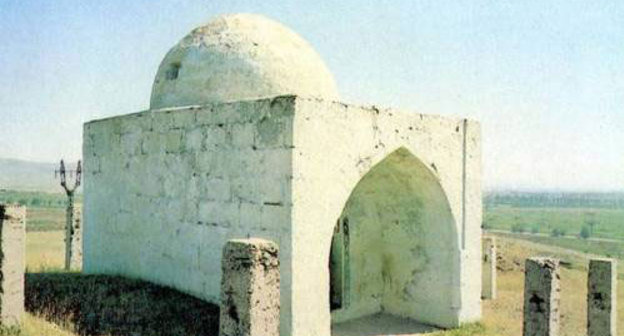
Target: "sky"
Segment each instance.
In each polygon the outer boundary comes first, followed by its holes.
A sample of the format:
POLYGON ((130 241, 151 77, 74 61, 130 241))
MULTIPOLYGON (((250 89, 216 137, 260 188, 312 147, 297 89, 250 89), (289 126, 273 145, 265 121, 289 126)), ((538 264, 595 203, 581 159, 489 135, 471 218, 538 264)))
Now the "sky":
POLYGON ((408 0, 384 1, 342 0, 290 1, 146 0, 68 1, 0 0, 0 157, 52 162, 62 158, 73 161, 81 155, 82 123, 93 119, 146 110, 155 73, 166 52, 193 28, 222 13, 250 12, 263 14, 285 24, 310 42, 334 74, 342 100, 350 103, 391 107, 422 113, 467 117, 481 121, 485 189, 624 191, 624 1, 531 0, 517 1, 428 1, 408 0))

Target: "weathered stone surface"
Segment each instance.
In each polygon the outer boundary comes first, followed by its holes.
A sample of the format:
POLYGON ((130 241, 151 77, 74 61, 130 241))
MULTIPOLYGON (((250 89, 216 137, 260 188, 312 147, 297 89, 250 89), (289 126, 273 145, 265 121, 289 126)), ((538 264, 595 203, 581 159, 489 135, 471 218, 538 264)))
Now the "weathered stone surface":
POLYGON ((0 273, 0 324, 4 326, 14 326, 20 324, 24 311, 24 282, 25 260, 25 228, 26 208, 22 206, 12 205, 0 205, 0 273))
POLYGON ((261 237, 282 244, 288 241, 291 232, 289 227, 292 202, 292 123, 295 97, 279 97, 263 100, 211 105, 201 107, 134 114, 90 122, 85 125, 84 156, 84 272, 118 274, 140 278, 176 288, 215 303, 219 302, 222 248, 228 240, 250 236, 261 237), (169 133, 183 136, 179 149, 164 144, 169 133), (136 139, 131 142, 119 142, 123 137, 136 139))
MULTIPOLYGON (((468 120, 410 113, 391 109, 366 108, 313 99, 288 96, 266 99, 139 113, 89 122, 84 127, 84 269, 86 273, 108 273, 136 277, 171 286, 212 302, 219 302, 222 246, 230 239, 252 236, 272 240, 280 245, 282 335, 330 335, 330 321, 380 311, 383 306, 387 313, 412 317, 420 322, 449 328, 481 317, 481 249, 480 124, 468 120), (351 289, 363 285, 375 295, 374 302, 364 297, 350 297, 350 311, 330 312, 329 255, 334 228, 342 213, 367 222, 355 229, 354 234, 386 241, 387 252, 353 253, 352 266, 363 260, 353 271, 369 275, 364 277, 352 276, 351 289), (183 136, 179 148, 165 145, 168 132, 183 136), (372 202, 375 214, 369 217, 362 206, 372 202)), ((356 240, 352 246, 364 252, 366 239, 356 240)))
POLYGON ((617 282, 616 259, 591 259, 589 265, 588 281, 587 310, 587 320, 588 336, 613 336, 617 335, 616 331, 617 315, 617 282))
POLYGON ((231 240, 226 243, 223 250, 221 292, 220 319, 220 336, 279 336, 280 310, 280 279, 278 253, 278 248, 275 243, 262 239, 252 238, 251 239, 231 240))
POLYGON ((497 278, 496 265, 497 257, 495 237, 484 237, 483 240, 483 278, 482 282, 483 286, 482 293, 482 298, 486 300, 496 299, 497 291, 497 278))
POLYGON ((167 53, 160 66, 153 85, 151 100, 151 109, 180 106, 197 105, 216 102, 228 102, 291 94, 335 100, 338 96, 332 75, 319 56, 304 39, 286 27, 261 15, 253 14, 230 14, 219 16, 207 24, 192 31, 167 53))
POLYGON ((559 259, 545 258, 538 257, 527 259, 525 266, 524 312, 523 333, 524 336, 557 336, 559 332, 560 314, 559 306, 560 300, 560 278, 559 259))
MULTIPOLYGON (((420 322, 447 328, 479 320, 481 316, 481 233, 480 140, 478 123, 467 120, 411 113, 393 109, 363 108, 345 104, 297 99, 294 123, 292 241, 292 280, 283 272, 283 289, 292 286, 295 299, 286 311, 293 311, 292 335, 330 335, 329 321, 340 322, 378 311, 412 318, 420 322), (373 283, 385 284, 382 296, 351 295, 347 309, 329 310, 330 279, 326 257, 318 258, 330 251, 336 222, 345 214, 360 217, 351 222, 365 220, 368 230, 352 230, 352 247, 360 249, 350 252, 352 277, 347 287, 355 290, 361 286, 374 290, 373 283), (364 249, 365 241, 378 242, 374 237, 386 241, 383 249, 364 249), (411 207, 405 206, 411 198, 411 207), (377 226, 370 225, 377 220, 377 226)), ((283 308, 290 302, 282 302, 283 308)))
POLYGON ((168 53, 157 72, 149 111, 88 122, 84 127, 85 195, 84 269, 86 273, 110 273, 136 277, 171 286, 213 302, 219 301, 222 248, 229 239, 254 236, 275 241, 280 247, 281 334, 285 336, 329 336, 332 323, 383 312, 446 328, 481 319, 481 217, 482 213, 480 124, 470 120, 373 107, 361 107, 337 102, 333 80, 314 52, 289 30, 256 15, 227 15, 193 31, 168 53), (329 265, 336 222, 349 217, 355 223, 341 253, 332 258, 344 272, 338 277, 329 265), (340 309, 330 310, 330 279, 339 279, 343 304, 340 309))

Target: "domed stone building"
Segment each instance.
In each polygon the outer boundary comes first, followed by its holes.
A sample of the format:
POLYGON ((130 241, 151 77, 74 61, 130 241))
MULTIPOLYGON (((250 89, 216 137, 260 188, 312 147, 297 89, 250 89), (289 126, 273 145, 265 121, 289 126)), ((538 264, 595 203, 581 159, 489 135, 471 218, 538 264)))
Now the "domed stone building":
POLYGON ((313 48, 295 33, 280 24, 255 14, 223 15, 194 30, 169 51, 158 69, 152 91, 150 110, 89 122, 84 125, 84 272, 127 275, 167 285, 213 302, 219 301, 222 247, 228 239, 258 237, 274 241, 280 246, 281 299, 280 334, 302 336, 339 334, 341 326, 380 316, 399 317, 444 328, 480 319, 481 266, 480 128, 475 121, 340 103, 332 75, 313 48))
POLYGON ((240 14, 221 16, 204 26, 195 29, 168 52, 160 66, 154 82, 151 103, 151 109, 203 104, 215 102, 230 102, 287 95, 323 98, 336 101, 338 97, 333 77, 319 56, 305 40, 281 24, 258 15, 240 14))

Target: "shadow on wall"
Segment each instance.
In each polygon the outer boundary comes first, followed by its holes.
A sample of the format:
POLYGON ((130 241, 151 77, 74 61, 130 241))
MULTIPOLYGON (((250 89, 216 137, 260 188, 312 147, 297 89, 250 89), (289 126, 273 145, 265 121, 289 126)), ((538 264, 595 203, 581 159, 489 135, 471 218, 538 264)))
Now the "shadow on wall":
POLYGON ((436 176, 417 158, 404 148, 400 148, 389 155, 369 171, 359 182, 351 194, 335 227, 329 260, 330 280, 330 302, 333 323, 339 323, 378 313, 395 315, 434 325, 445 325, 456 319, 452 307, 458 294, 459 250, 454 219, 446 196, 436 176))
POLYGON ((81 335, 177 335, 218 335, 219 311, 218 306, 169 288, 142 281, 113 276, 97 275, 83 275, 75 273, 26 273, 25 300, 26 310, 81 335))

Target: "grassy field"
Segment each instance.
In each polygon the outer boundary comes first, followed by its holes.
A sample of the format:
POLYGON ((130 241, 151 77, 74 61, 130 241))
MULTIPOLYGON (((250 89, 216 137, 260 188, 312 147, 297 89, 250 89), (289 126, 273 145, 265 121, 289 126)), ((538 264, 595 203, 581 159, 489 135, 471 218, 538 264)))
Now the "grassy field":
MULTIPOLYGON (((500 256, 498 279, 498 292, 499 296, 496 300, 483 302, 483 323, 466 326, 457 330, 439 332, 431 335, 442 336, 520 336, 522 327, 523 283, 523 269, 524 261, 527 257, 539 255, 550 255, 566 261, 566 267, 562 271, 562 336, 575 336, 585 334, 586 284, 587 278, 586 273, 588 256, 582 253, 574 252, 554 246, 518 239, 499 236, 497 242, 500 256)), ((27 266, 29 271, 58 270, 62 265, 63 253, 62 232, 58 231, 49 232, 27 232, 27 266)), ((36 316, 28 315, 25 320, 22 335, 33 336, 38 335, 63 336, 74 335, 36 316)), ((618 301, 624 302, 624 280, 620 280, 618 301)), ((619 305, 619 320, 624 322, 624 305, 619 305)), ((620 327, 618 336, 624 336, 624 327, 620 327)), ((624 273, 624 267, 620 267, 620 271, 624 273)))
MULTIPOLYGON (((45 207, 46 208, 64 208, 66 204, 67 200, 65 193, 61 192, 61 188, 59 185, 59 193, 52 193, 32 191, 23 191, 0 189, 0 203, 16 203, 27 206, 31 208, 45 207)), ((76 201, 80 202, 82 198, 82 194, 76 194, 76 201)))
MULTIPOLYGON (((20 335, 27 336, 47 335, 51 336, 88 335, 140 335, 216 335, 218 316, 218 308, 214 305, 174 290, 131 279, 62 272, 64 254, 63 231, 27 231, 26 250, 26 305, 28 312, 25 318, 20 335), (54 320, 57 324, 48 322, 54 320)), ((18 335, 18 333, 0 331, 0 335, 18 335)))
MULTIPOLYGON (((589 257, 584 254, 556 247, 520 240, 503 237, 497 237, 497 247, 502 258, 499 262, 498 281, 498 299, 491 301, 485 301, 483 309, 484 318, 483 322, 487 330, 497 335, 522 335, 523 292, 524 284, 523 268, 525 259, 532 256, 553 256, 565 261, 567 266, 561 269, 561 336, 574 336, 586 334, 587 263, 589 257)), ((618 305, 618 321, 620 321, 619 336, 624 336, 624 328, 620 325, 624 319, 624 305, 618 305)), ((624 281, 621 276, 618 285, 618 302, 624 301, 624 281)), ((624 271, 620 265, 620 274, 624 271)))
MULTIPOLYGON (((65 211, 67 204, 67 196, 63 193, 51 193, 39 192, 19 191, 0 189, 0 203, 17 203, 26 206, 27 212, 27 231, 47 231, 62 230, 65 222, 65 211)), ((82 203, 82 194, 75 195, 75 203, 82 203)))
POLYGON ((27 232, 26 249, 26 266, 27 272, 34 272, 57 271, 62 270, 64 263, 64 231, 31 231, 27 232))
POLYGON ((624 240, 624 209, 586 208, 568 208, 516 207, 501 205, 490 205, 485 208, 484 215, 484 228, 512 231, 513 227, 522 228, 526 232, 537 232, 547 234, 551 234, 554 229, 560 229, 568 235, 578 235, 583 227, 593 223, 593 230, 592 237, 624 240))
MULTIPOLYGON (((528 257, 538 255, 551 255, 566 261, 566 267, 562 271, 562 336, 575 336, 585 334, 587 253, 616 257, 624 260, 624 243, 596 241, 532 235, 520 235, 498 234, 497 244, 500 256, 498 278, 498 299, 483 303, 483 319, 481 323, 468 325, 455 330, 438 332, 429 335, 444 336, 518 336, 522 334, 523 272, 524 260, 528 257)), ((622 237, 622 226, 624 222, 624 212, 615 209, 555 208, 517 208, 506 206, 488 207, 484 216, 489 225, 493 225, 497 228, 510 230, 515 223, 537 223, 540 232, 548 234, 555 227, 566 227, 570 234, 585 225, 589 219, 595 222, 594 236, 612 238, 622 237), (592 215, 585 214, 593 211, 592 215)), ((27 249, 26 260, 28 272, 60 272, 63 263, 64 233, 58 229, 63 227, 64 209, 59 207, 29 207, 28 216, 27 249)), ((30 336, 48 335, 53 336, 70 336, 75 334, 45 320, 45 318, 28 313, 23 324, 21 335, 30 336)), ((620 276, 618 298, 619 302, 624 302, 624 262, 620 262, 619 270, 620 276)), ((624 305, 619 305, 618 320, 624 322, 624 305)), ((624 336, 624 328, 620 321, 619 336, 624 336)), ((72 321, 70 315, 63 324, 70 326, 72 321)))
MULTIPOLYGON (((509 234, 499 233, 498 235, 516 238, 549 246, 555 246, 583 253, 594 255, 614 258, 624 260, 624 241, 619 242, 615 241, 610 241, 588 240, 576 238, 569 238, 541 236, 526 234, 519 235, 517 234, 509 234)), ((621 267, 622 272, 624 272, 624 267, 621 267)))
POLYGON ((27 207, 27 231, 48 231, 63 230, 65 223, 65 215, 66 211, 65 208, 34 207, 27 207))
POLYGON ((209 336, 216 335, 218 331, 219 310, 218 306, 176 290, 136 279, 132 279, 109 275, 88 275, 77 273, 56 272, 58 273, 28 273, 26 277, 26 288, 25 305, 27 310, 83 335, 100 335, 185 336, 192 335, 199 336, 209 336))

